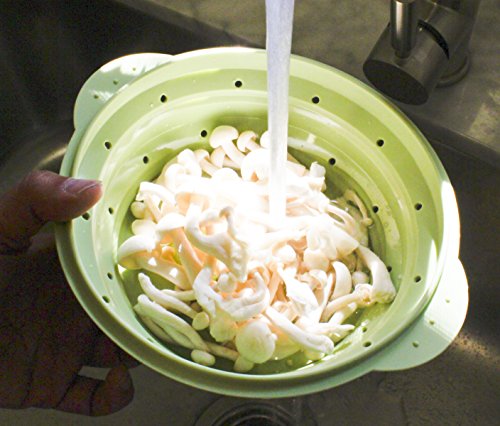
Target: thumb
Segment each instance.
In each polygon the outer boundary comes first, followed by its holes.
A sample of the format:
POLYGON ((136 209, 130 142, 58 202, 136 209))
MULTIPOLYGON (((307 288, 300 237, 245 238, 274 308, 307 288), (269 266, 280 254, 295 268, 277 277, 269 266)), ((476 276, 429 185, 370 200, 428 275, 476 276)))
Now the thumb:
POLYGON ((49 171, 34 171, 28 175, 18 184, 0 197, 0 254, 12 254, 19 253, 27 249, 30 244, 30 238, 35 235, 44 224, 49 221, 64 221, 72 219, 82 214, 97 202, 102 193, 100 181, 75 179, 64 177, 49 171))

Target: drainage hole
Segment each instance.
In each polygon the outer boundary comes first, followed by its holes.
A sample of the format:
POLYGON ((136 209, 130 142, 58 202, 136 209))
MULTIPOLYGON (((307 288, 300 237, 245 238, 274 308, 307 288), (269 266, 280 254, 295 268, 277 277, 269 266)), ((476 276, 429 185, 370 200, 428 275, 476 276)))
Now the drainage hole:
POLYGON ((208 132, 206 130, 202 130, 200 133, 201 137, 205 138, 207 136, 208 132))
POLYGON ((387 271, 390 272, 392 271, 392 266, 387 266, 387 271))
POLYGON ((333 166, 334 165, 336 164, 336 159, 332 157, 333 158, 331 158, 328 160, 329 164, 333 166))
POLYGON ((112 146, 111 142, 107 141, 105 141, 104 145, 107 150, 109 150, 113 147, 112 146))
POLYGON ((149 158, 148 156, 144 156, 143 159, 143 163, 146 164, 149 162, 149 158))
POLYGON ((414 206, 415 210, 419 211, 420 210, 422 209, 423 205, 420 203, 416 203, 414 206))
POLYGON ((238 88, 242 87, 243 83, 241 80, 237 80, 234 82, 234 86, 237 88, 238 88))
POLYGON ((429 320, 429 324, 431 325, 435 325, 435 321, 433 320, 429 320))
POLYGON ((114 213, 114 209, 111 207, 109 207, 108 210, 109 214, 113 215, 112 214, 114 213))
POLYGON ((89 220, 90 218, 90 214, 89 212, 85 212, 82 216, 83 219, 85 220, 89 220))
POLYGON ((422 277, 418 275, 414 277, 414 282, 416 283, 420 282, 422 278, 420 278, 422 277))
POLYGON ((99 95, 98 94, 94 94, 94 99, 99 99, 99 95))
POLYGON ((315 96, 311 99, 312 103, 317 104, 320 102, 320 98, 317 96, 315 96))
POLYGON ((164 94, 163 93, 160 97, 160 101, 163 103, 166 103, 168 99, 166 95, 164 94))
POLYGON ((116 85, 120 84, 119 83, 119 81, 115 79, 114 81, 113 79, 113 84, 116 85))
POLYGON ((361 330, 364 334, 367 330, 367 327, 365 326, 364 325, 361 329, 361 330))
POLYGON ((418 341, 414 341, 413 343, 412 341, 412 344, 414 348, 418 348, 419 347, 419 343, 418 341))
POLYGON ((385 146, 384 145, 385 143, 383 139, 378 139, 380 140, 376 140, 378 141, 376 142, 379 147, 385 146))
POLYGON ((107 274, 108 279, 112 280, 113 278, 113 274, 109 272, 107 274))
POLYGON ((368 341, 362 344, 364 345, 362 346, 366 347, 366 348, 371 346, 372 344, 372 342, 368 341))
POLYGON ((372 207, 372 211, 375 213, 377 213, 379 211, 379 207, 377 205, 373 205, 372 207))
POLYGON ((110 300, 108 296, 102 296, 103 301, 106 303, 110 303, 110 300))

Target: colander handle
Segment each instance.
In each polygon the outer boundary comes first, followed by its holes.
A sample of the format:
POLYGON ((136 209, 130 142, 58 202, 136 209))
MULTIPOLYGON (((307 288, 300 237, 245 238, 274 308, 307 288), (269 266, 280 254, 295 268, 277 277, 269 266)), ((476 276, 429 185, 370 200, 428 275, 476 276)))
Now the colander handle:
POLYGON ((387 371, 407 369, 421 365, 433 359, 443 352, 452 342, 458 334, 464 322, 468 306, 468 286, 465 272, 459 258, 448 262, 436 291, 430 303, 423 313, 407 331, 388 347, 374 357, 372 365, 374 370, 387 371))
POLYGON ((76 131, 85 129, 92 119, 100 110, 108 100, 124 87, 129 85, 135 79, 145 73, 171 60, 172 55, 156 53, 139 53, 118 58, 102 66, 93 74, 89 78, 82 87, 78 95, 75 103, 73 120, 76 131))

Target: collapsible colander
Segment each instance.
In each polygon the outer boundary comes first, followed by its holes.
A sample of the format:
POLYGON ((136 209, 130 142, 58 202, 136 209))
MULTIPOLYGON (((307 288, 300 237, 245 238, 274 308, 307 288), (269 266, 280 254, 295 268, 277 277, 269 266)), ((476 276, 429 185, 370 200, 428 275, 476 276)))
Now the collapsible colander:
POLYGON ((334 353, 317 362, 304 365, 294 358, 289 362, 270 362, 248 374, 235 373, 222 361, 212 368, 193 363, 182 349, 165 345, 153 336, 135 314, 132 308, 140 291, 135 272, 125 273, 118 270, 116 260, 117 246, 130 235, 131 215, 128 210, 141 181, 155 179, 165 163, 186 147, 208 147, 208 135, 217 125, 230 124, 242 131, 250 129, 260 133, 267 128, 266 51, 243 48, 217 48, 176 55, 140 54, 118 59, 102 67, 83 86, 75 106, 75 131, 62 165, 61 173, 80 178, 101 179, 104 187, 104 196, 89 212, 69 223, 58 225, 56 232, 59 254, 70 285, 80 302, 99 327, 120 346, 141 362, 166 376, 199 388, 230 395, 260 397, 294 396, 333 387, 373 370, 391 370, 413 367, 431 359, 448 347, 463 323, 467 307, 467 282, 458 258, 459 238, 459 218, 453 190, 440 162, 423 136, 401 112, 376 92, 354 78, 326 65, 296 56, 291 61, 289 120, 290 151, 306 165, 317 160, 327 168, 328 195, 334 197, 347 187, 354 189, 370 209, 375 224, 370 231, 371 244, 389 268, 398 292, 393 304, 369 307, 356 319, 354 332, 336 345, 334 353))

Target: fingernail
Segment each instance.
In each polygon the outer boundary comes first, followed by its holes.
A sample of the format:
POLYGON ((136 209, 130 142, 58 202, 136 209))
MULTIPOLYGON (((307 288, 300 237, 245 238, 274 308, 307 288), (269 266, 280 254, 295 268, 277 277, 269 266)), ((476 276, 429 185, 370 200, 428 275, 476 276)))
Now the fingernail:
POLYGON ((68 178, 62 185, 62 189, 66 192, 71 193, 77 195, 81 193, 97 186, 101 186, 101 182, 96 180, 76 179, 72 178, 68 178))

